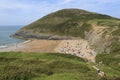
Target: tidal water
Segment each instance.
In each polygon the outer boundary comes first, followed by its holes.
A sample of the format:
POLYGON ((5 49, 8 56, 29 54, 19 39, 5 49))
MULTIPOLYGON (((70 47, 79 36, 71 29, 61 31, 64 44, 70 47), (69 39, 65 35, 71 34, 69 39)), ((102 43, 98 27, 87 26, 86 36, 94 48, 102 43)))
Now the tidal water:
POLYGON ((9 37, 22 27, 24 26, 0 26, 0 48, 3 48, 8 46, 11 45, 23 42, 26 41, 24 39, 20 39, 12 37, 9 37))

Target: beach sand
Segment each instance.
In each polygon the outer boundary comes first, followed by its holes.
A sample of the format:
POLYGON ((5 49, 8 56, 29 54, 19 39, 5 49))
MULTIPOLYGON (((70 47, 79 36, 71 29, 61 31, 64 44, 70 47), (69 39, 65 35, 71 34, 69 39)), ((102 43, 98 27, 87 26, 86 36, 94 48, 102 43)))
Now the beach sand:
POLYGON ((39 40, 35 39, 37 40, 32 40, 28 41, 18 44, 10 46, 9 47, 0 49, 0 52, 7 52, 12 51, 17 52, 15 51, 28 52, 55 52, 54 49, 55 48, 58 46, 61 41, 59 40, 39 40))
POLYGON ((38 52, 53 53, 60 53, 69 54, 84 58, 88 60, 89 61, 95 62, 93 61, 95 61, 95 57, 96 53, 95 54, 94 50, 92 50, 86 40, 81 39, 79 40, 42 40, 32 39, 34 40, 29 40, 25 42, 11 46, 6 48, 0 49, 0 52, 7 52, 11 51, 18 52, 18 51, 25 52, 38 52))

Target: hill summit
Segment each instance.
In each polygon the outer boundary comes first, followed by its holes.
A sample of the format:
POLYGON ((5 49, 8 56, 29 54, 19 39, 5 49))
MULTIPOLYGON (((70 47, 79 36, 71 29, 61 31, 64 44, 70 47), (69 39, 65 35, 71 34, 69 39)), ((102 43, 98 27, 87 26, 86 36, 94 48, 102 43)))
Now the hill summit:
POLYGON ((101 53, 105 52, 106 53, 116 52, 120 52, 120 48, 119 50, 120 44, 119 38, 120 36, 120 19, 112 17, 107 15, 95 13, 96 12, 91 12, 83 10, 77 9, 62 9, 64 10, 60 10, 47 15, 36 21, 24 27, 15 33, 14 36, 26 38, 30 38, 45 39, 72 39, 81 38, 87 40, 90 46, 93 46, 91 47, 97 51, 95 52, 101 53))
POLYGON ((80 37, 84 37, 84 31, 89 31, 91 28, 91 24, 88 23, 89 20, 98 19, 113 19, 112 17, 105 15, 95 13, 86 11, 85 10, 75 9, 62 9, 64 10, 60 10, 43 17, 43 18, 40 19, 26 26, 19 31, 14 35, 19 36, 21 36, 27 38, 35 37, 36 38, 43 38, 42 36, 46 37, 44 38, 48 38, 52 35, 53 36, 57 35, 61 36, 65 36, 80 37))

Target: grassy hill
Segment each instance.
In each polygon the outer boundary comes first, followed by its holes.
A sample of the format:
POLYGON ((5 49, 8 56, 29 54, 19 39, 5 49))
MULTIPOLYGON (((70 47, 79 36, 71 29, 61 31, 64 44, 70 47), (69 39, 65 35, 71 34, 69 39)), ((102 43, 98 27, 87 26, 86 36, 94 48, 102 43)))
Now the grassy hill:
POLYGON ((6 53, 0 53, 0 80, 103 80, 97 75, 97 71, 92 68, 92 66, 90 66, 82 59, 81 58, 70 55, 65 54, 61 54, 43 53, 30 53, 12 52, 8 52, 6 53))
POLYGON ((115 20, 119 20, 115 18, 113 18, 113 17, 101 14, 90 12, 84 10, 76 9, 62 9, 64 10, 60 10, 45 16, 42 18, 28 25, 23 28, 18 32, 15 34, 18 36, 27 37, 34 37, 36 34, 36 36, 40 34, 47 34, 52 35, 67 36, 78 37, 82 37, 82 39, 85 35, 84 33, 85 31, 89 31, 91 28, 91 23, 88 23, 88 21, 96 19, 115 20), (27 31, 29 32, 24 32, 27 31), (23 35, 24 33, 24 36, 23 35))
POLYGON ((0 80, 119 80, 120 78, 120 59, 120 55, 118 54, 101 54, 97 55, 96 60, 97 63, 99 68, 103 71, 104 71, 106 75, 106 79, 101 78, 97 75, 97 71, 92 67, 93 65, 93 63, 87 63, 82 59, 78 57, 70 55, 65 54, 47 53, 31 53, 13 52, 3 52, 5 53, 0 53, 0 80), (102 62, 102 63, 99 62, 103 61, 102 62))

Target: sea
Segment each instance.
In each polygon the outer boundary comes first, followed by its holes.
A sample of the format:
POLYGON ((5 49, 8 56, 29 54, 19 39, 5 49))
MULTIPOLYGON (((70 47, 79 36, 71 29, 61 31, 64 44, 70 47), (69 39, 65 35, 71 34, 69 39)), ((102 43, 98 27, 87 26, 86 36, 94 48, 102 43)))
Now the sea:
POLYGON ((16 32, 18 30, 24 26, 0 26, 0 48, 4 48, 9 46, 17 44, 25 41, 24 39, 14 38, 16 37, 9 37, 16 32))

